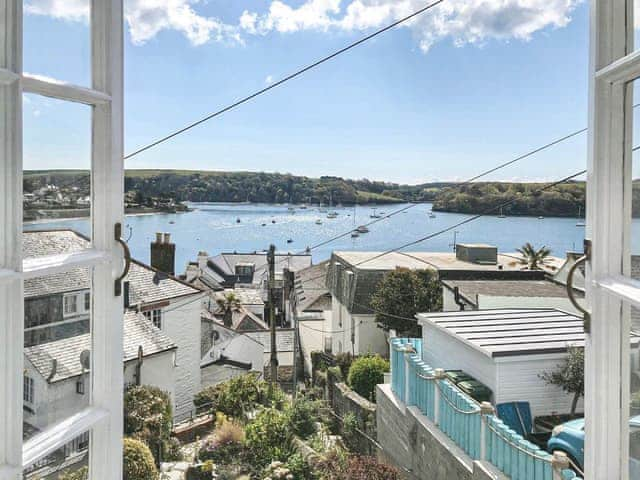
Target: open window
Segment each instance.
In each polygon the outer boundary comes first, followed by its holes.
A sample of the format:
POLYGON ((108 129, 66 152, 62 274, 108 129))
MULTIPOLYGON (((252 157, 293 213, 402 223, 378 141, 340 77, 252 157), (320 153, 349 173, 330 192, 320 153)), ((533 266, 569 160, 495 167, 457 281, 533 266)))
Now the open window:
POLYGON ((44 465, 53 454, 87 450, 90 479, 119 479, 122 475, 122 390, 116 386, 123 385, 122 360, 123 302, 114 282, 123 268, 123 252, 116 239, 115 227, 123 218, 123 23, 122 0, 92 0, 90 20, 91 48, 91 84, 90 88, 52 81, 45 77, 26 77, 22 70, 22 47, 23 43, 22 0, 0 0, 0 366, 0 479, 21 479, 23 474, 44 465), (22 108, 23 94, 39 95, 88 108, 87 120, 90 124, 90 197, 82 201, 90 208, 91 232, 83 248, 64 252, 44 252, 40 255, 29 255, 23 233, 23 125, 22 108), (49 306, 25 322, 25 283, 53 277, 69 275, 71 271, 84 281, 83 286, 60 296, 61 321, 73 312, 88 314, 88 327, 83 338, 86 343, 73 361, 72 393, 83 400, 68 411, 46 400, 48 385, 63 377, 56 361, 40 365, 26 376, 25 369, 28 365, 25 343, 26 327, 42 332, 41 326, 50 320, 49 306), (25 418, 43 413, 49 421, 42 423, 41 428, 32 429, 25 418))

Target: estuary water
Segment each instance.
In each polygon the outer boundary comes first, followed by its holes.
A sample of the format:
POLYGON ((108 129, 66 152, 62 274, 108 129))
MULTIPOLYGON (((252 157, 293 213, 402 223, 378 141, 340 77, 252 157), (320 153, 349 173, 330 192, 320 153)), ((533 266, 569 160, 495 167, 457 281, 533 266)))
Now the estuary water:
MULTIPOLYGON (((326 240, 372 221, 371 214, 380 215, 384 218, 369 227, 370 232, 353 239, 349 234, 337 240, 312 250, 314 263, 327 259, 334 250, 382 251, 397 247, 449 227, 471 216, 470 215, 436 212, 430 217, 431 204, 418 204, 401 213, 385 218, 393 212, 409 206, 409 204, 333 208, 338 215, 335 219, 327 218, 327 209, 291 207, 284 205, 252 204, 192 203, 193 212, 126 216, 125 231, 134 258, 149 263, 149 245, 157 232, 169 232, 176 245, 176 273, 183 273, 187 262, 195 260, 199 251, 205 251, 211 255, 223 252, 247 252, 266 250, 272 242, 279 251, 301 252, 326 240)), ((498 247, 499 252, 512 252, 528 241, 537 247, 545 245, 551 249, 553 255, 563 257, 568 250, 581 251, 585 231, 580 218, 507 217, 486 216, 456 228, 457 243, 488 243, 498 247)), ((72 228, 89 236, 90 226, 88 218, 31 223, 25 226, 25 230, 57 228, 72 228)), ((406 251, 452 251, 455 232, 451 231, 410 247, 406 251)), ((637 219, 634 223, 634 232, 640 229, 637 219)))

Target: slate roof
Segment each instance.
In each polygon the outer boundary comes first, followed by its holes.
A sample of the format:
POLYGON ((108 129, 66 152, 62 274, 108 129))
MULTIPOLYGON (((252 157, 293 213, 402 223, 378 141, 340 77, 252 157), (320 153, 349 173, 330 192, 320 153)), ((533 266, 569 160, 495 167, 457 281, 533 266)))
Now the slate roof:
MULTIPOLYGON (((583 346, 585 338, 582 319, 574 315, 555 309, 498 309, 487 310, 427 313, 418 314, 419 323, 423 325, 431 325, 445 332, 484 354, 493 358, 511 356, 539 354, 562 353, 567 351, 568 346, 583 346)), ((637 346, 640 339, 633 336, 632 345, 637 346)))
POLYGON ((331 308, 331 296, 326 284, 326 278, 329 262, 328 260, 296 272, 294 286, 297 305, 297 311, 302 312, 308 310, 325 310, 331 308))
MULTIPOLYGON (((50 383, 61 381, 82 374, 82 368, 79 361, 80 355, 83 350, 90 350, 91 341, 90 334, 85 334, 25 348, 25 355, 44 379, 48 379, 52 369, 52 362, 55 358, 57 364, 56 373, 50 381, 50 383)), ((124 316, 124 356, 123 361, 128 362, 138 357, 138 346, 142 345, 144 357, 177 348, 173 341, 141 314, 128 310, 124 316)))
MULTIPOLYGON (((130 272, 126 278, 130 283, 130 305, 135 305, 141 303, 152 303, 162 300, 200 293, 200 290, 167 274, 156 270, 149 266, 132 259, 130 272)), ((23 234, 23 254, 27 257, 35 257, 75 252, 89 248, 90 244, 86 238, 72 230, 49 230, 45 231, 28 231, 23 234)), ((80 290, 88 289, 90 284, 89 268, 81 268, 60 273, 25 280, 25 298, 37 297, 80 290)))
MULTIPOLYGON (((278 329, 276 332, 277 352, 294 352, 294 329, 278 329)), ((269 330, 264 331, 246 332, 243 333, 264 345, 264 353, 271 353, 271 339, 269 330)))
MULTIPOLYGON (((512 297, 535 297, 558 298, 567 298, 567 292, 565 286, 546 280, 446 280, 441 283, 453 291, 457 286, 461 295, 469 301, 475 304, 477 295, 482 295, 512 297)), ((585 295, 581 292, 577 291, 575 293, 576 297, 581 298, 585 295)))

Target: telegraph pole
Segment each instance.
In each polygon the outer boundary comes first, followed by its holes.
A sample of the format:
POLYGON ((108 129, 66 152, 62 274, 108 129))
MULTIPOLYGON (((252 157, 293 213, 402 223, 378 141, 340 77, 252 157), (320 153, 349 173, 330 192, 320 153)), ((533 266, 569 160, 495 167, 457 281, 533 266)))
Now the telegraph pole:
POLYGON ((283 272, 284 286, 284 303, 286 307, 286 300, 289 300, 289 308, 291 325, 294 330, 293 361, 293 375, 292 379, 293 387, 293 397, 296 398, 297 392, 298 355, 298 345, 299 339, 298 324, 296 316, 296 307, 293 294, 295 278, 295 273, 287 268, 285 268, 283 272))
POLYGON ((274 293, 275 285, 275 246, 272 244, 269 249, 267 257, 268 263, 268 307, 270 326, 271 349, 270 364, 271 387, 274 388, 277 384, 277 369, 278 365, 277 350, 276 328, 275 307, 275 297, 274 293))

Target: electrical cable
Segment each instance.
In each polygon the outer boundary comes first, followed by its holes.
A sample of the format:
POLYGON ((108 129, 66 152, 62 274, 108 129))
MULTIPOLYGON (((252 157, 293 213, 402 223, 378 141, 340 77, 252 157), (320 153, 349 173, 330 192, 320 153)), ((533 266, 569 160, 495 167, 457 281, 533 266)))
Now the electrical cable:
POLYGON ((191 129, 223 114, 258 97, 303 74, 364 43, 414 18, 445 1, 443 0, 437 0, 416 11, 338 50, 324 57, 317 61, 302 68, 278 81, 243 98, 190 124, 136 150, 124 157, 125 161, 160 144, 165 142, 191 129))

